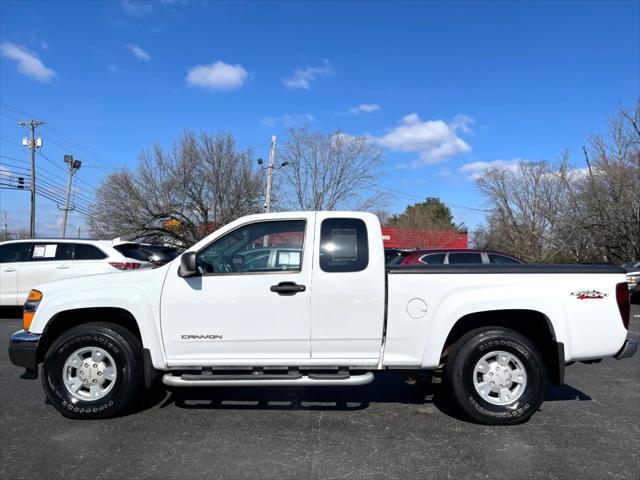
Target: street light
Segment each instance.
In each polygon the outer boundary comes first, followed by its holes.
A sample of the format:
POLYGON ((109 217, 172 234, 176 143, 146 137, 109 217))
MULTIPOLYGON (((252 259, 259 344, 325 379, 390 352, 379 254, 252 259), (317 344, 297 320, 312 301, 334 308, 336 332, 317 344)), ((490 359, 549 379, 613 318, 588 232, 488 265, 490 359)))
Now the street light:
POLYGON ((281 163, 278 167, 274 167, 273 162, 273 156, 271 156, 270 161, 268 166, 263 166, 264 162, 262 158, 258 158, 257 161, 258 164, 262 169, 267 171, 267 184, 266 189, 265 202, 264 206, 265 212, 269 212, 271 203, 272 180, 273 174, 276 171, 289 165, 289 162, 285 161, 281 163))

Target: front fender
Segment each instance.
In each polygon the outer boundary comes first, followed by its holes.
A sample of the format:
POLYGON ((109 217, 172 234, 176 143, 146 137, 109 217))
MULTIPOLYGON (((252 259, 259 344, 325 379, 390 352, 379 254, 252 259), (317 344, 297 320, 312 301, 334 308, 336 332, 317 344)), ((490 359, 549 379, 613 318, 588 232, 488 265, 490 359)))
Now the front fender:
MULTIPOLYGON (((62 313, 74 310, 96 308, 116 308, 125 310, 131 314, 137 323, 140 332, 143 348, 150 350, 153 367, 157 369, 166 369, 167 365, 162 346, 161 335, 159 323, 159 304, 160 292, 155 295, 149 295, 149 286, 113 285, 100 289, 89 287, 84 288, 75 286, 72 293, 60 291, 48 291, 45 284, 41 289, 43 293, 43 300, 38 307, 29 331, 36 334, 42 334, 50 321, 62 313)), ((88 321, 109 319, 88 318, 88 321)))

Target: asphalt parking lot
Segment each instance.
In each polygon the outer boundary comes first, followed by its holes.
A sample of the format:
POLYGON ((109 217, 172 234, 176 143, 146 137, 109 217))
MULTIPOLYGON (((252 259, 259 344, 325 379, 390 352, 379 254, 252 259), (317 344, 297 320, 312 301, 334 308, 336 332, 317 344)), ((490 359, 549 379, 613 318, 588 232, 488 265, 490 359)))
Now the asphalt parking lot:
MULTIPOLYGON (((530 479, 581 478, 640 479, 640 356, 621 361, 607 359, 596 365, 575 364, 567 369, 566 386, 549 388, 545 404, 527 424, 511 427, 487 427, 464 422, 451 412, 437 385, 424 388, 407 386, 400 377, 380 374, 370 386, 345 388, 308 388, 290 389, 264 388, 180 390, 150 397, 146 408, 123 417, 104 421, 83 422, 65 419, 46 403, 40 381, 20 380, 20 369, 10 364, 6 348, 10 334, 21 327, 19 319, 0 319, 0 478, 227 478, 232 479, 285 478, 393 478, 530 479)), ((640 306, 632 309, 631 335, 640 336, 640 306)))

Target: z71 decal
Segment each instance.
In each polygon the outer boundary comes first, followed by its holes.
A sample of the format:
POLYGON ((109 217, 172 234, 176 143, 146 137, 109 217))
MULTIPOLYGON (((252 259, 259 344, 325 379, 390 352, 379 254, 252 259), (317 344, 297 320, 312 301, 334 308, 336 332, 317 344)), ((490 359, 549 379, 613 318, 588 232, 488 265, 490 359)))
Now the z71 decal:
POLYGON ((570 293, 570 295, 575 297, 580 300, 589 299, 602 299, 608 296, 608 294, 595 290, 584 290, 570 293))

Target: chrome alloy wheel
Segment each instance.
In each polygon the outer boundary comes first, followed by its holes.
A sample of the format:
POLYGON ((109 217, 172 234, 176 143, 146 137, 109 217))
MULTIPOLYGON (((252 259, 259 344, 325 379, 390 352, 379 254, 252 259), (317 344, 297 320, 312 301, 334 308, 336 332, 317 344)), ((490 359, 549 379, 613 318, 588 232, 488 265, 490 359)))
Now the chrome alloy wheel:
POLYGON ((526 389, 527 381, 526 371, 521 361, 514 355, 510 353, 502 351, 494 351, 485 355, 477 362, 473 373, 474 387, 481 398, 490 403, 496 405, 506 405, 518 400, 526 389))
POLYGON ((68 357, 63 368, 63 381, 66 388, 72 396, 80 400, 89 401, 99 400, 108 394, 115 384, 117 377, 116 365, 111 355, 101 348, 88 346, 77 350, 68 357))

